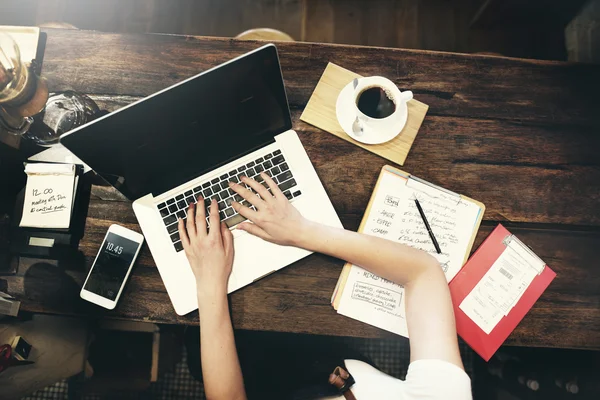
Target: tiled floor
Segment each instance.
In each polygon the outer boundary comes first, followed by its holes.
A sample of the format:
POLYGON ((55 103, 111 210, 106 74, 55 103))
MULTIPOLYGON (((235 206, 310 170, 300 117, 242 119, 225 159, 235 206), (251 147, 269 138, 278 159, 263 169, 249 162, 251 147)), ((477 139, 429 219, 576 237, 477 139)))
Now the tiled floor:
MULTIPOLYGON (((182 360, 176 366, 174 371, 166 373, 162 376, 159 381, 151 385, 149 389, 142 393, 127 393, 113 394, 109 396, 103 396, 92 394, 87 394, 80 399, 83 400, 111 400, 120 399, 124 400, 143 399, 154 400, 205 399, 203 385, 192 377, 189 372, 187 365, 187 356, 184 348, 182 350, 182 360)), ((68 393, 68 382, 64 380, 36 392, 21 400, 69 400, 68 393)))
POLYGON ((68 384, 66 380, 57 382, 56 384, 47 387, 32 394, 31 396, 23 398, 23 400, 35 399, 36 400, 68 400, 68 384))
MULTIPOLYGON (((182 359, 176 366, 175 371, 165 374, 145 392, 133 394, 114 394, 109 397, 96 395, 87 395, 81 398, 85 400, 124 399, 148 399, 155 400, 196 399, 205 399, 203 385, 192 377, 187 367, 186 352, 182 349, 183 354, 182 359)), ((402 338, 382 339, 340 338, 345 344, 370 358, 382 371, 397 378, 404 379, 406 374, 409 362, 409 354, 408 341, 402 338)), ((65 380, 37 392, 22 400, 68 400, 68 384, 65 380)), ((472 377, 473 352, 461 342, 461 351, 466 371, 472 377)))

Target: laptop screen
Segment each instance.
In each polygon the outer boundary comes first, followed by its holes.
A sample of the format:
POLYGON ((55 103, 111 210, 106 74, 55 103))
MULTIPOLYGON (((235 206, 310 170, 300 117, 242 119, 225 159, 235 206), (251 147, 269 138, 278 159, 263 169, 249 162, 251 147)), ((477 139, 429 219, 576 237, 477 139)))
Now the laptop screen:
POLYGON ((275 136, 291 128, 291 120, 277 53, 275 46, 268 45, 149 97, 65 135, 60 139, 64 145, 128 198, 134 200, 150 193, 157 195, 273 141, 275 136))

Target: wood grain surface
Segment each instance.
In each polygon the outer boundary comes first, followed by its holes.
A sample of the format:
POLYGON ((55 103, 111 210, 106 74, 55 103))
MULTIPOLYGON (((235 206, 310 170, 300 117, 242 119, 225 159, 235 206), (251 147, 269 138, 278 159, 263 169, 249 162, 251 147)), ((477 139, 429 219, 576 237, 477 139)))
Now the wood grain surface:
MULTIPOLYGON (((278 44, 294 125, 346 229, 357 229, 379 172, 386 160, 298 120, 300 115, 328 61, 365 75, 383 75, 394 81, 402 90, 408 89, 431 107, 402 170, 484 202, 487 208, 474 248, 489 234, 498 221, 503 223, 556 271, 557 277, 506 343, 514 345, 600 349, 600 269, 595 252, 600 246, 600 122, 597 115, 600 99, 594 91, 600 81, 600 67, 596 66, 446 53, 300 43, 278 44)), ((72 89, 89 94, 110 111, 257 47, 261 43, 226 39, 152 35, 125 35, 80 31, 49 30, 43 72, 52 90, 72 89)), ((22 260, 17 276, 6 277, 9 292, 23 301, 22 310, 69 315, 101 316, 164 323, 195 324, 199 320, 196 312, 183 317, 176 316, 148 250, 145 246, 116 310, 109 312, 79 300, 78 291, 109 224, 117 223, 139 231, 130 203, 108 186, 94 186, 85 233, 80 247, 87 265, 48 266, 38 260, 22 260)), ((314 254, 230 296, 235 328, 368 337, 391 337, 386 332, 336 314, 328 302, 344 262, 314 254)))

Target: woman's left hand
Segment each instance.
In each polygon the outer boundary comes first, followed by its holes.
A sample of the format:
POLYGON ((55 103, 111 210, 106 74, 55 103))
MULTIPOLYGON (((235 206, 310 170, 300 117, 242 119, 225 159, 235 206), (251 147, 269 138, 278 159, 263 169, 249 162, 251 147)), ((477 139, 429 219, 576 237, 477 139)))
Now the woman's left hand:
POLYGON ((188 210, 187 221, 184 226, 183 220, 179 219, 179 232, 184 250, 196 279, 199 298, 205 295, 211 296, 227 294, 227 283, 232 270, 234 251, 232 234, 225 224, 220 221, 218 206, 216 201, 212 200, 210 207, 210 229, 207 233, 206 217, 203 197, 198 197, 198 205, 191 203, 188 210))

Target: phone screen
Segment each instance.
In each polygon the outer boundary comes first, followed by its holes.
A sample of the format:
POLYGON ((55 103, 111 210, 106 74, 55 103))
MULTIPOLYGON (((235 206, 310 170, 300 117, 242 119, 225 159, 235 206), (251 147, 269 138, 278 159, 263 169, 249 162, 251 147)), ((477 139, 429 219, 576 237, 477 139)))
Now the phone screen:
POLYGON ((115 301, 125 277, 138 249, 139 243, 110 232, 109 232, 101 247, 100 252, 84 287, 84 289, 103 297, 115 301))

